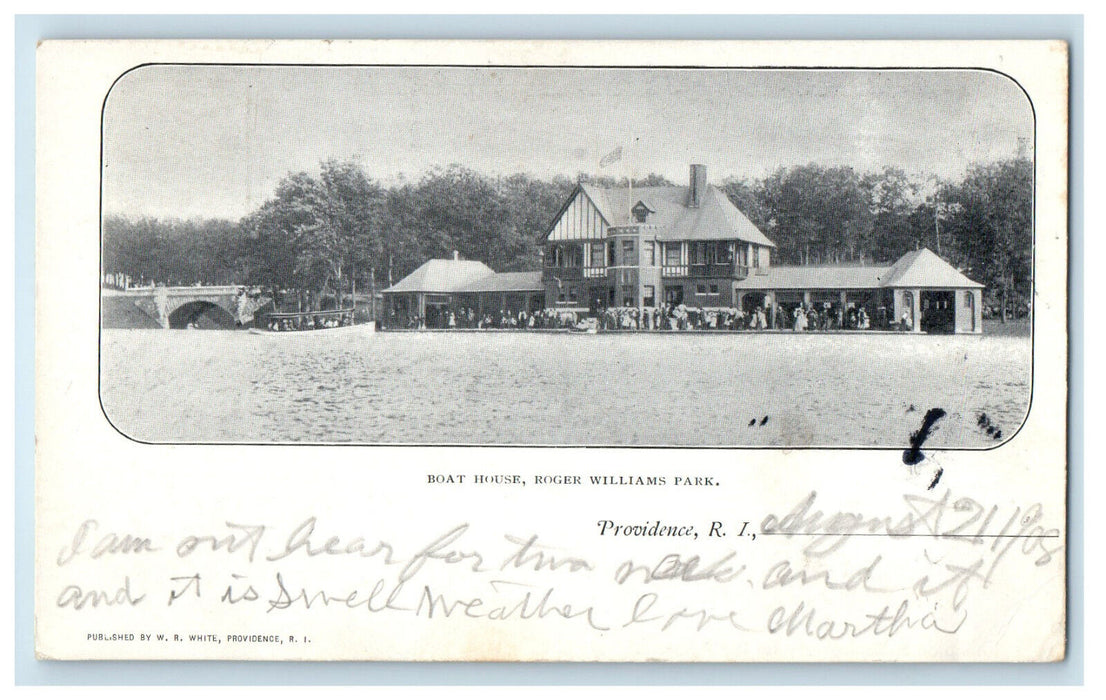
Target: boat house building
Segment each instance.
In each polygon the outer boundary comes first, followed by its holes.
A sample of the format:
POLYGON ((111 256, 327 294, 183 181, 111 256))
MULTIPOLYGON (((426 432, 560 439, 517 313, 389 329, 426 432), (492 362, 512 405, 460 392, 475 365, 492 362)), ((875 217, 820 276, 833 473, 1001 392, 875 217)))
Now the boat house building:
POLYGON ((790 328, 800 308, 834 320, 835 328, 894 329, 933 333, 981 333, 982 287, 926 248, 909 252, 890 265, 783 266, 772 263, 776 246, 717 188, 707 184, 705 166, 691 165, 688 186, 602 188, 587 184, 578 184, 540 240, 543 262, 541 271, 497 273, 482 262, 459 258, 430 260, 384 292, 384 326, 392 328, 448 328, 450 314, 494 318, 548 310, 592 317, 611 307, 642 309, 680 307, 710 311, 741 311, 748 315, 762 308, 768 330, 790 328))
POLYGON ((546 307, 592 315, 607 307, 683 306, 713 310, 736 308, 748 313, 760 306, 767 312, 770 328, 789 327, 787 320, 800 304, 836 317, 841 328, 849 312, 864 309, 874 328, 905 327, 915 332, 981 333, 982 287, 927 249, 912 251, 888 266, 780 266, 771 264, 775 246, 719 189, 707 184, 705 165, 691 165, 688 186, 602 188, 582 183, 575 189, 539 242, 543 248, 542 284, 546 307))
POLYGON ((768 269, 775 246, 720 190, 707 184, 705 165, 691 165, 689 186, 631 187, 602 188, 582 183, 575 190, 541 240, 543 247, 543 281, 547 298, 554 308, 594 313, 605 307, 647 307, 682 304, 703 308, 731 306, 733 283, 759 269, 768 269))

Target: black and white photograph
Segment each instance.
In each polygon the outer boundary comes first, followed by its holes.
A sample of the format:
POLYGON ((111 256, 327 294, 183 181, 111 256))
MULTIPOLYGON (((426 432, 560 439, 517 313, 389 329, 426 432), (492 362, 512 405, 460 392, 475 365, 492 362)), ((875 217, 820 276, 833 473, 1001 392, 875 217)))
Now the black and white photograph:
POLYGON ((972 68, 735 68, 151 64, 122 73, 105 97, 102 118, 99 398, 108 421, 128 439, 153 443, 844 448, 904 449, 922 425, 929 446, 975 450, 998 447, 1017 434, 1031 406, 1033 354, 1035 123, 1033 104, 1016 80, 996 70, 972 68))

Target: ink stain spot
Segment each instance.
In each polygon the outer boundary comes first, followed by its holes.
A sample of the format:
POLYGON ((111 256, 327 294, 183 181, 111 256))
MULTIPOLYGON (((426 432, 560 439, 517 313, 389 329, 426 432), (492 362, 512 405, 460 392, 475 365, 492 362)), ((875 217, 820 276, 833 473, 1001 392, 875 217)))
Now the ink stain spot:
POLYGON ((766 415, 765 415, 761 420, 759 424, 760 426, 764 426, 768 421, 770 416, 766 415))
POLYGON ((1002 431, 998 425, 994 423, 991 419, 985 412, 981 412, 977 419, 977 425, 980 429, 984 430, 986 434, 996 440, 1000 440, 1002 437, 1002 431))
POLYGON ((755 425, 757 421, 756 422, 756 418, 754 418, 750 420, 748 426, 751 427, 755 425))
POLYGON ((929 485, 927 490, 933 490, 940 480, 943 473, 943 468, 939 467, 935 473, 933 479, 929 485))
POLYGON ((917 409, 916 408, 914 404, 910 404, 906 411, 908 413, 913 412, 917 409))
POLYGON ((935 425, 947 413, 941 408, 931 408, 924 416, 921 427, 910 436, 910 447, 903 452, 903 463, 909 466, 913 466, 918 464, 926 458, 920 448, 931 433, 935 425))

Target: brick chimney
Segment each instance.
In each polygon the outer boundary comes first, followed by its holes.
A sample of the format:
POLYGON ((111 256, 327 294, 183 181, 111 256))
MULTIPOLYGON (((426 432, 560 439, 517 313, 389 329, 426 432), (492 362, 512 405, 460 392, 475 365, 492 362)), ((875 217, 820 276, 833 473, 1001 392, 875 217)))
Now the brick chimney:
POLYGON ((688 206, 692 208, 698 208, 702 202, 707 187, 706 174, 706 166, 701 164, 690 164, 690 170, 689 187, 688 206))

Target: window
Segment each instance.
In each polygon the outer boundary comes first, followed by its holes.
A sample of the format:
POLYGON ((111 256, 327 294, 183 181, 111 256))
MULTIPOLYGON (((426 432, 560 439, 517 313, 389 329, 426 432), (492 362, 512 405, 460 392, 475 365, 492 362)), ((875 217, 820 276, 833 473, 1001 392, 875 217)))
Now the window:
POLYGON ((696 288, 696 293, 699 295, 706 295, 707 289, 705 284, 698 284, 696 288))
POLYGON ((729 262, 728 244, 723 241, 704 241, 692 243, 689 247, 689 263, 695 265, 711 265, 720 263, 729 262))
POLYGON ((569 287, 568 295, 569 301, 573 302, 577 302, 577 290, 575 286, 571 286, 573 287, 569 287))
POLYGON ((681 249, 679 243, 666 243, 664 249, 665 265, 672 266, 677 266, 681 264, 681 249))
POLYGON ((632 210, 635 223, 645 223, 648 215, 648 210, 640 201, 632 210))
POLYGON ((580 267, 582 264, 582 251, 580 245, 570 245, 565 247, 564 256, 564 267, 580 267))
POLYGON ((717 284, 710 284, 709 287, 709 293, 712 295, 718 295, 719 293, 719 288, 717 284))
POLYGON ((603 267, 605 260, 605 244, 602 242, 591 242, 590 266, 595 267, 603 267))
POLYGON ((549 267, 555 267, 559 265, 560 247, 556 245, 549 246, 546 256, 546 265, 549 267))
POLYGON ((622 265, 636 265, 637 263, 634 241, 632 240, 622 240, 622 265))
POLYGON ((649 307, 655 306, 655 289, 654 285, 644 285, 643 296, 643 305, 649 307))
POLYGON ((649 266, 656 266, 655 253, 655 247, 653 241, 643 241, 642 246, 642 263, 649 266))
POLYGON ((753 258, 752 267, 756 268, 760 268, 760 246, 753 246, 753 258))

